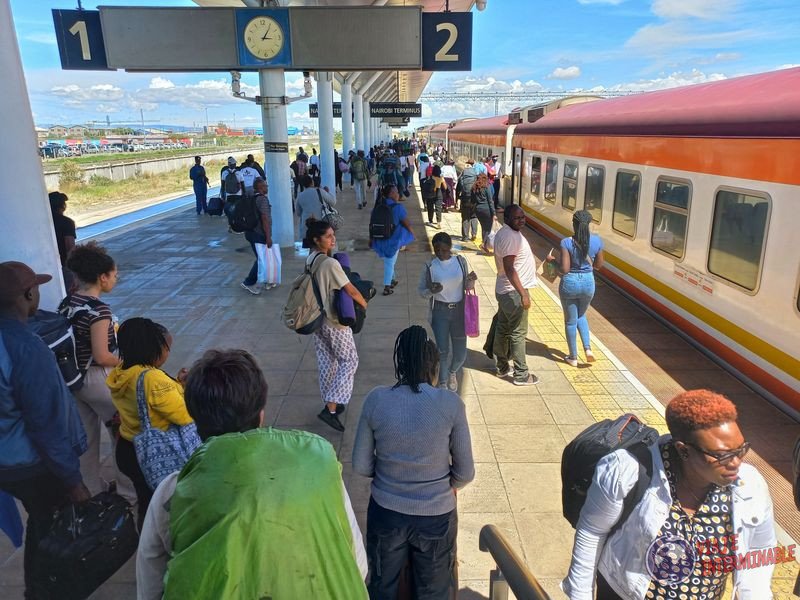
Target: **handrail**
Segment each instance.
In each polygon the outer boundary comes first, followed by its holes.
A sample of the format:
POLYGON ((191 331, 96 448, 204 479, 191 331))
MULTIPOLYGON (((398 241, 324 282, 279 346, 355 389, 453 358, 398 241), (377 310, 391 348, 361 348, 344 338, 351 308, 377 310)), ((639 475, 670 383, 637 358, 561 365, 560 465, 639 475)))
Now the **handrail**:
POLYGON ((479 537, 479 549, 484 552, 489 552, 503 577, 518 600, 551 600, 549 596, 541 586, 527 567, 522 561, 496 526, 488 524, 481 529, 479 537))

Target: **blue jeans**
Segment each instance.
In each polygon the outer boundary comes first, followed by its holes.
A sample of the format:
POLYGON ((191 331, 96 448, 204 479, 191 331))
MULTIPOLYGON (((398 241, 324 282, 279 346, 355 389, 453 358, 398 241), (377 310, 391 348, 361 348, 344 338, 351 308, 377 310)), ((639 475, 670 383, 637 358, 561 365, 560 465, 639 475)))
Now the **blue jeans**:
POLYGON ((204 185, 202 188, 195 187, 194 191, 196 198, 196 211, 198 215, 207 211, 207 189, 204 185))
POLYGON ((251 248, 256 258, 252 266, 248 275, 243 282, 246 285, 251 286, 256 284, 258 276, 258 261, 255 243, 266 244, 266 236, 256 231, 247 231, 245 234, 246 241, 250 242, 251 248))
POLYGON ((586 313, 595 292, 595 282, 593 273, 589 272, 585 273, 571 272, 563 276, 559 285, 559 294, 565 318, 565 330, 570 358, 577 358, 577 347, 576 332, 580 334, 584 349, 591 349, 589 328, 586 313))
POLYGON ((440 357, 440 381, 446 382, 450 373, 456 374, 464 364, 466 357, 466 341, 464 315, 464 304, 463 300, 451 309, 441 303, 434 303, 431 319, 431 326, 436 342, 440 357), (446 361, 450 350, 451 340, 452 342, 452 357, 448 369, 446 361))
POLYGON ((384 266, 384 271, 383 282, 384 286, 390 286, 394 279, 395 265, 400 251, 394 253, 394 255, 390 257, 382 257, 383 262, 384 266))
POLYGON ((455 509, 445 514, 433 516, 419 516, 402 514, 382 507, 370 498, 367 517, 367 541, 366 546, 370 575, 370 581, 368 589, 370 600, 396 600, 402 571, 406 563, 410 563, 412 582, 412 597, 418 600, 445 600, 455 593, 458 584, 456 559, 457 513, 455 509))

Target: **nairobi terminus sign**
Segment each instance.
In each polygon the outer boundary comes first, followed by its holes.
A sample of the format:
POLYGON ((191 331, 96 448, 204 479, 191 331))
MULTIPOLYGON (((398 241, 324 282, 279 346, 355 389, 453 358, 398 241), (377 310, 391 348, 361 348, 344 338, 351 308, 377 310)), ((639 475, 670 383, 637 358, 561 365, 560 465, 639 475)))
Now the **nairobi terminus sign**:
POLYGON ((422 105, 418 103, 370 103, 370 117, 422 117, 422 105))

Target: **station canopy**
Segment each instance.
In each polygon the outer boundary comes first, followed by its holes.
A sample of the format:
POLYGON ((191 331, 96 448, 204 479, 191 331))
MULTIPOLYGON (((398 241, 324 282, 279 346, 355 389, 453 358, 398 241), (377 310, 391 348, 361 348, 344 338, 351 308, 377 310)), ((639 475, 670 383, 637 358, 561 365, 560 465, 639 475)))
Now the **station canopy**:
MULTIPOLYGON (((368 90, 369 100, 375 102, 417 102, 424 90, 433 72, 416 71, 384 71, 368 90)), ((282 7, 302 7, 329 8, 333 10, 339 7, 369 7, 396 6, 400 7, 417 6, 421 7, 423 12, 443 12, 446 3, 442 0, 282 0, 278 3, 282 7)), ((195 4, 204 7, 230 7, 238 8, 259 6, 260 2, 246 2, 242 0, 194 0, 195 4)), ((475 4, 475 0, 449 0, 450 12, 469 12, 475 4)), ((358 93, 360 86, 365 84, 373 75, 375 71, 362 71, 352 82, 354 93, 358 93)), ((349 74, 348 72, 338 72, 334 80, 333 85, 337 92, 341 92, 341 84, 349 74)), ((387 34, 402 35, 402 32, 392 31, 392 23, 387 23, 387 34)), ((369 48, 365 48, 364 52, 369 52, 369 48)))

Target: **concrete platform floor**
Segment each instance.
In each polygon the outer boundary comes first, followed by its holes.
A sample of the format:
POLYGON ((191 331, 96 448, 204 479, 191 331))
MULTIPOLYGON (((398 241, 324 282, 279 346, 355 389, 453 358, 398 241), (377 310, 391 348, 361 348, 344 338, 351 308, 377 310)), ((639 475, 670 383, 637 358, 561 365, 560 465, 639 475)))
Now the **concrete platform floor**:
MULTIPOLYGON (((481 305, 481 337, 468 341, 468 356, 459 391, 467 407, 477 471, 476 480, 459 494, 459 553, 460 599, 488 598, 488 576, 494 565, 490 556, 477 550, 480 527, 491 522, 501 529, 554 600, 564 598, 557 585, 567 571, 574 532, 561 515, 559 462, 562 448, 576 433, 597 420, 631 411, 663 431, 663 403, 679 391, 702 384, 748 400, 752 392, 713 366, 693 377, 675 377, 659 363, 669 361, 664 349, 683 342, 601 284, 590 316, 597 362, 574 369, 562 362, 565 346, 561 307, 551 289, 543 284, 534 293, 528 337, 528 363, 542 381, 535 388, 519 388, 492 375, 493 362, 482 351, 484 336, 495 310, 493 258, 478 254, 473 244, 455 241, 456 249, 465 255, 478 275, 477 290, 481 305), (652 345, 638 351, 638 343, 652 345), (642 354, 654 355, 649 363, 642 354)), ((306 429, 326 437, 336 448, 343 466, 343 477, 364 530, 370 481, 353 474, 350 462, 354 434, 364 395, 375 385, 393 383, 392 349, 397 332, 412 324, 427 324, 428 306, 415 292, 420 270, 431 254, 428 240, 437 230, 424 226, 421 205, 413 192, 406 204, 418 240, 398 259, 396 274, 400 284, 391 296, 372 299, 365 328, 356 338, 360 359, 353 398, 345 417, 346 432, 338 434, 315 418, 321 402, 317 385, 316 360, 310 338, 296 335, 285 329, 277 317, 286 297, 286 285, 255 297, 238 287, 254 258, 243 236, 228 233, 223 218, 197 217, 190 208, 115 233, 103 241, 118 263, 121 282, 107 300, 120 319, 144 315, 167 326, 175 338, 167 371, 190 365, 206 348, 241 347, 253 353, 262 366, 270 386, 267 414, 268 425, 306 429)), ((368 210, 356 211, 353 192, 346 184, 338 205, 347 222, 338 235, 340 247, 350 252, 353 268, 381 289, 382 263, 367 247, 368 210)), ((3 537, 0 541, 0 598, 22 598, 22 556, 3 537)), ((132 560, 91 597, 96 600, 135 598, 135 574, 132 560)), ((283 276, 286 283, 302 270, 303 254, 287 247, 283 251, 283 276)), ((796 566, 778 571, 773 585, 777 598, 788 600, 796 566)), ((442 229, 460 237, 459 214, 447 213, 442 229)), ((528 231, 538 258, 545 255, 550 246, 528 231)), ((776 421, 762 422, 757 432, 766 437, 776 421)), ((772 470, 775 456, 768 456, 764 466, 772 470)), ((785 465, 777 465, 778 473, 785 473, 785 465)), ((784 519, 797 519, 786 512, 784 519)))

